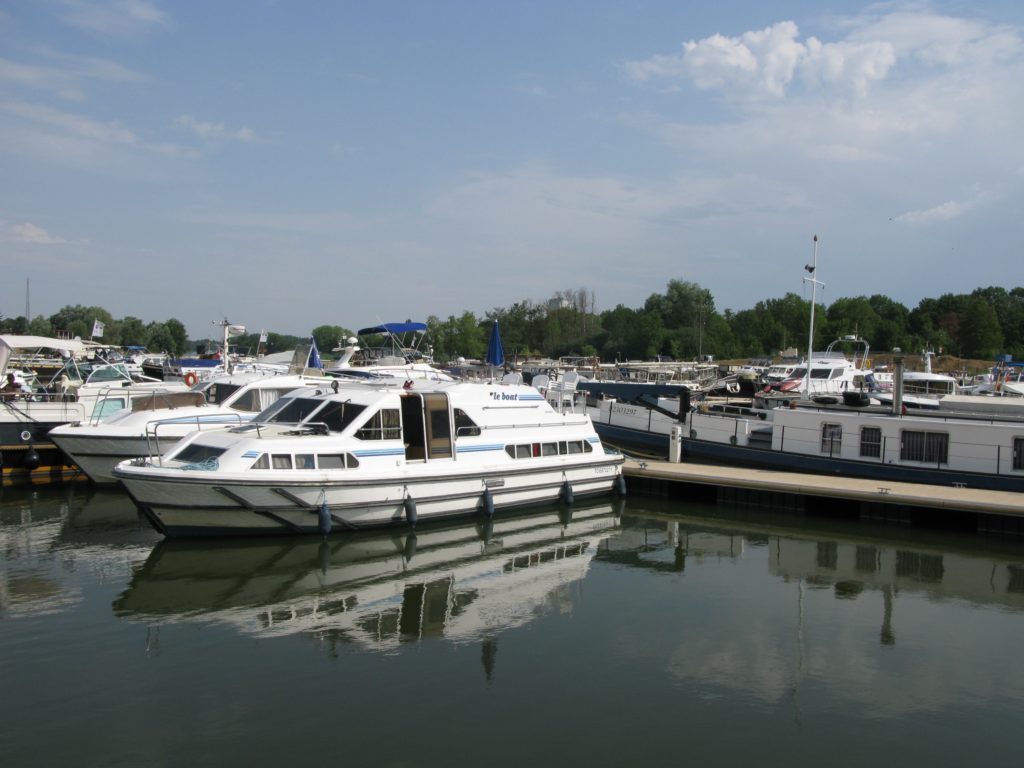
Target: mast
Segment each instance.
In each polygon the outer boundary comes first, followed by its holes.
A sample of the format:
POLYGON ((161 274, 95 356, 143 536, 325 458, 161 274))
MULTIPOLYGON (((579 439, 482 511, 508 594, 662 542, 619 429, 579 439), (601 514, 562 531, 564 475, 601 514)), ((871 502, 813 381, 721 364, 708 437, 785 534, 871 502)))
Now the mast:
POLYGON ((816 298, 816 287, 823 284, 818 281, 815 276, 817 264, 818 237, 815 233, 813 237, 813 260, 811 265, 805 265, 805 270, 809 272, 811 276, 803 278, 804 282, 810 282, 812 286, 812 292, 810 312, 810 322, 809 337, 806 370, 804 380, 804 391, 805 395, 809 395, 810 389, 811 367, 813 354, 814 322, 816 298))

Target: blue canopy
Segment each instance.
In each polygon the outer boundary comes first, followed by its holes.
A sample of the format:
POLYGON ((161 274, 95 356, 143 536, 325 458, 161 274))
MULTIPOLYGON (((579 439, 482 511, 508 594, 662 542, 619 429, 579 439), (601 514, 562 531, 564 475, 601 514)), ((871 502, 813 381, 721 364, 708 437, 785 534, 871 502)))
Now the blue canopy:
POLYGON ((413 331, 426 331, 428 326, 424 323, 416 322, 407 322, 403 323, 386 323, 371 327, 362 329, 358 331, 358 335, 362 335, 384 333, 398 334, 413 331))
POLYGON ((504 365, 505 359, 499 328, 498 321, 495 320, 491 330, 485 361, 488 364, 495 367, 500 367, 504 365))

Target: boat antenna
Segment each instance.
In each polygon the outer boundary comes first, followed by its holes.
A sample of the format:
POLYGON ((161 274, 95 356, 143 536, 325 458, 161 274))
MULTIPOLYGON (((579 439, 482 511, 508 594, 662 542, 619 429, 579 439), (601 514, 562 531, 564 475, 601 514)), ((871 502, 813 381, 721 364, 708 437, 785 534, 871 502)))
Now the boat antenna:
POLYGON ((813 237, 813 260, 811 265, 805 265, 805 269, 811 276, 803 278, 804 282, 810 282, 812 286, 809 338, 806 368, 804 379, 804 391, 809 397, 814 333, 814 321, 816 298, 816 290, 819 285, 825 286, 815 278, 817 263, 818 237, 816 233, 813 237))

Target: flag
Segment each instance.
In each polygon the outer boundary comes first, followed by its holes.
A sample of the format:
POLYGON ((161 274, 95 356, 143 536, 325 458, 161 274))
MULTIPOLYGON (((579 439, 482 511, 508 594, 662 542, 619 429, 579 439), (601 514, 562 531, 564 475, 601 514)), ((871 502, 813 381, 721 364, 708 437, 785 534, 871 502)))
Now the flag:
POLYGON ((104 329, 105 327, 104 323, 98 320, 94 320, 94 323, 91 336, 94 338, 101 337, 103 336, 104 329))
POLYGON ((311 337, 311 345, 307 367, 312 368, 322 369, 323 365, 319 355, 316 343, 315 338, 311 337))
POLYGON ((227 335, 230 339, 230 337, 242 335, 246 333, 246 329, 245 326, 237 325, 229 325, 227 328, 227 335))

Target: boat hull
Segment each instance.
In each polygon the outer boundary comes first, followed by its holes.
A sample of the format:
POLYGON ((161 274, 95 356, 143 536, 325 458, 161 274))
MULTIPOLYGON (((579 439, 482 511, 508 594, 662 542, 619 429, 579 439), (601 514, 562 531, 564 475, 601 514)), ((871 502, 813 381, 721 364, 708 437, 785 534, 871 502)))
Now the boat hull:
POLYGON ((298 482, 271 478, 254 484, 251 477, 205 479, 199 471, 186 478, 173 471, 161 480, 159 470, 149 469, 145 476, 132 474, 132 467, 119 467, 116 474, 143 514, 158 531, 168 537, 259 535, 290 533, 323 533, 327 530, 361 529, 478 515, 487 516, 497 511, 611 493, 620 488, 622 457, 610 455, 601 461, 576 465, 556 463, 527 471, 498 470, 451 473, 438 472, 408 473, 370 479, 348 480, 325 477, 298 482))

